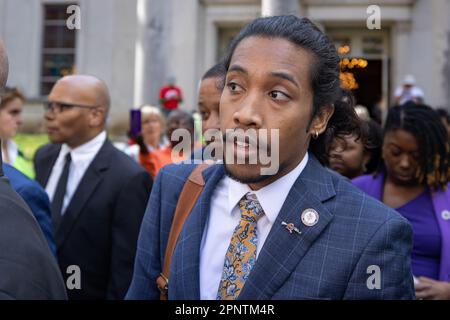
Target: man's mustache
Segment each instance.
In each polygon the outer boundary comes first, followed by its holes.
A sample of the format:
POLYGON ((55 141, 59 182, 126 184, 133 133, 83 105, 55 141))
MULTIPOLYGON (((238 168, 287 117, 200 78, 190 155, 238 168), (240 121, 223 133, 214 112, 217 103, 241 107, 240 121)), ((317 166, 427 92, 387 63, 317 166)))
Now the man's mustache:
MULTIPOLYGON (((223 142, 224 144, 229 143, 234 143, 237 141, 241 141, 249 144, 249 148, 250 147, 267 150, 270 151, 270 145, 265 140, 261 139, 260 132, 261 131, 252 129, 254 133, 248 134, 249 131, 247 130, 236 128, 238 129, 227 129, 225 133, 222 134, 223 142)), ((267 133, 266 138, 267 140, 267 133)), ((267 131, 269 130, 264 130, 267 131)))

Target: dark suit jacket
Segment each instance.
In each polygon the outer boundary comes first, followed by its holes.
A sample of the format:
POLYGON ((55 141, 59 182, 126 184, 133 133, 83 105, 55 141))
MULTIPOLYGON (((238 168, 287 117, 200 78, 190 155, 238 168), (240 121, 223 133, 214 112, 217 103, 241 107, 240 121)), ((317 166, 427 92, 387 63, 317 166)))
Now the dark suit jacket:
MULTIPOLYGON (((117 149, 107 140, 102 147, 86 171, 75 192, 62 218, 58 217, 52 217, 55 224, 55 237, 59 262, 63 275, 66 279, 72 273, 67 273, 67 266, 76 265, 81 269, 81 289, 68 290, 69 299, 122 299, 125 295, 131 280, 137 241, 140 226, 152 184, 151 176, 126 155, 117 149)), ((42 186, 46 186, 54 164, 59 154, 61 146, 50 144, 39 149, 35 157, 36 179, 42 186)))
POLYGON ((50 251, 48 245, 40 228, 26 204, 10 186, 7 178, 3 176, 0 157, 0 299, 67 299, 65 286, 55 258, 50 251))
POLYGON ((43 232, 52 253, 56 256, 56 247, 53 234, 53 227, 51 217, 50 201, 44 189, 36 182, 30 179, 18 170, 15 168, 7 164, 3 164, 4 173, 8 178, 13 188, 22 198, 30 208, 40 227, 43 232))
MULTIPOLYGON (((393 210, 365 194, 351 184, 347 179, 324 168, 312 155, 306 166, 292 187, 273 225, 255 264, 240 294, 239 299, 413 299, 414 293, 410 262, 412 243, 412 231, 408 222, 393 210), (310 207, 320 214, 317 225, 309 227, 301 223, 301 213, 310 207), (289 233, 283 225, 282 221, 294 223, 302 234, 289 233)), ((170 165, 163 168, 157 177, 140 232, 133 280, 127 295, 127 299, 159 299, 159 294, 154 281, 161 271, 169 233, 179 194, 194 165, 170 165)), ((169 277, 169 299, 196 300, 200 298, 199 265, 202 237, 207 219, 210 214, 211 198, 218 183, 225 175, 223 165, 217 164, 208 168, 203 172, 205 187, 181 231, 172 259, 169 277)))

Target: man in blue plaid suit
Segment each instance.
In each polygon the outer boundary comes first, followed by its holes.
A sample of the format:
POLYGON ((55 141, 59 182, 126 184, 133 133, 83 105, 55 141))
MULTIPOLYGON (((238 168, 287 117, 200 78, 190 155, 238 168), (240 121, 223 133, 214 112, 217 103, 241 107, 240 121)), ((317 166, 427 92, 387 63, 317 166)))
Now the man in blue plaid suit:
MULTIPOLYGON (((394 211, 356 189, 343 177, 325 168, 328 143, 332 137, 358 132, 359 124, 349 99, 339 87, 339 58, 331 41, 308 19, 291 16, 258 18, 244 28, 234 40, 224 61, 227 75, 220 103, 220 120, 225 152, 224 163, 213 164, 203 172, 205 186, 182 229, 171 262, 168 290, 170 299, 413 299, 414 291, 410 263, 412 238, 410 225, 394 211), (270 151, 271 161, 278 165, 274 173, 267 174, 267 163, 259 159, 256 164, 248 160, 263 147, 270 151), (278 135, 254 140, 246 134, 250 129, 276 131, 278 135), (258 207, 258 218, 249 218, 248 212, 258 207), (247 161, 235 163, 240 157, 247 161), (238 135, 230 139, 231 132, 238 135)), ((155 281, 161 272, 170 229, 180 193, 195 165, 182 164, 164 167, 157 178, 141 228, 132 283, 127 294, 127 299, 158 299, 159 293, 155 281)))

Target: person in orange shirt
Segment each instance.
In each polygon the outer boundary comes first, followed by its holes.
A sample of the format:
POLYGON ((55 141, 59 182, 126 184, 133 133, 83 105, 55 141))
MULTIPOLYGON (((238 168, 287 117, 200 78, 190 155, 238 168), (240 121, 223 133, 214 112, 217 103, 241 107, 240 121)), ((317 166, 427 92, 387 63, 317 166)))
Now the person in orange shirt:
POLYGON ((161 168, 168 164, 179 162, 189 159, 191 153, 194 148, 194 118, 187 112, 179 110, 175 110, 170 113, 167 122, 167 129, 166 133, 169 140, 169 145, 160 149, 152 151, 147 154, 140 153, 139 157, 139 161, 150 174, 153 178, 156 177, 161 168), (190 151, 183 149, 179 152, 173 149, 181 143, 186 143, 183 138, 179 138, 174 132, 178 129, 186 129, 190 136, 189 147, 190 151))
POLYGON ((140 132, 135 139, 134 143, 124 149, 124 152, 140 164, 140 154, 146 155, 148 153, 164 147, 168 143, 165 139, 165 118, 164 116, 158 107, 148 105, 144 105, 139 109, 140 115, 140 132))

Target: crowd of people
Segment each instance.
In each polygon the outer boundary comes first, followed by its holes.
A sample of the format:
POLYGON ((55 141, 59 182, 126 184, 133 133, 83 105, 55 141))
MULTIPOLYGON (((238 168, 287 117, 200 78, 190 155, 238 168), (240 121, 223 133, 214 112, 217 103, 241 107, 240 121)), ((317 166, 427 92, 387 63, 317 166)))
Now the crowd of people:
MULTIPOLYGON (((0 172, 0 218, 2 222, 0 257, 0 299, 158 299, 163 296, 170 299, 450 299, 450 117, 445 108, 435 110, 426 104, 423 92, 415 86, 415 77, 407 76, 383 122, 374 121, 363 106, 356 107, 352 95, 339 86, 339 58, 332 42, 308 19, 291 16, 257 18, 239 32, 223 60, 205 72, 199 83, 197 112, 200 116, 204 139, 195 141, 195 116, 178 108, 183 95, 172 79, 160 92, 160 106, 140 106, 140 130, 120 152, 108 138, 105 125, 111 102, 106 83, 91 75, 70 75, 57 80, 48 97, 44 117, 50 143, 38 149, 32 161, 24 156, 13 140, 22 122, 21 114, 25 98, 16 88, 6 88, 1 92, 0 131, 3 168, 0 172), (253 143, 259 147, 263 143, 244 139, 242 143, 227 140, 225 131, 239 129, 276 129, 279 133, 279 169, 275 175, 261 175, 261 163, 228 163, 223 154, 232 149, 236 157, 248 158, 253 143), (177 129, 189 133, 189 152, 178 152, 181 139, 173 139, 177 129), (369 266, 378 266, 380 282, 368 287, 369 266), (201 189, 197 196, 186 188, 192 179, 201 189), (221 139, 207 135, 211 129, 220 132, 221 139), (36 265, 29 277, 21 277, 21 273, 36 265), (200 167, 193 160, 199 160, 209 165, 200 167), (162 274, 165 285, 155 284, 162 274), (189 215, 181 221, 179 211, 189 215), (177 224, 179 230, 170 246, 177 224), (213 145, 214 153, 204 153, 213 145), (171 263, 163 273, 168 258, 171 263)), ((0 44, 0 86, 4 87, 7 77, 7 59, 4 49, 0 44)), ((264 141, 274 153, 274 141, 264 141)))

